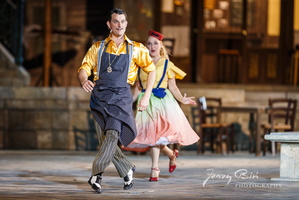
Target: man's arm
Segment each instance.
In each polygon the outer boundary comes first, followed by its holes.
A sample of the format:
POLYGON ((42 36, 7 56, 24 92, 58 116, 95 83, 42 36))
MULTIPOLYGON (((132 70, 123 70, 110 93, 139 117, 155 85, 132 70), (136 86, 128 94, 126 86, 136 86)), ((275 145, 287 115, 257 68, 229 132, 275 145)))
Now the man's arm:
POLYGON ((140 95, 141 89, 139 83, 140 82, 135 82, 134 86, 133 87, 133 93, 132 94, 133 98, 133 102, 135 102, 137 100, 139 93, 140 95))
POLYGON ((78 74, 78 78, 81 84, 83 89, 87 92, 91 92, 93 90, 94 84, 94 83, 89 80, 88 81, 88 76, 87 72, 83 69, 81 69, 78 74))
POLYGON ((143 97, 141 99, 138 106, 137 105, 138 111, 142 111, 146 110, 147 106, 148 108, 149 99, 151 95, 153 87, 155 82, 156 76, 156 70, 149 72, 148 75, 147 81, 146 86, 147 84, 146 90, 143 97))

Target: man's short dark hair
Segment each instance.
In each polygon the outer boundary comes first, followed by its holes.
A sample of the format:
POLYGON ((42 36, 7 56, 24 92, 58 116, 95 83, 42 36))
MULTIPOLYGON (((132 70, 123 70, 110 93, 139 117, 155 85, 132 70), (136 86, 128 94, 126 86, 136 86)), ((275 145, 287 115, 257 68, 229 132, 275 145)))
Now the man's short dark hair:
POLYGON ((111 21, 112 14, 120 14, 118 15, 124 14, 127 20, 127 15, 125 11, 121 9, 117 8, 116 8, 112 10, 111 10, 108 16, 108 21, 111 21))

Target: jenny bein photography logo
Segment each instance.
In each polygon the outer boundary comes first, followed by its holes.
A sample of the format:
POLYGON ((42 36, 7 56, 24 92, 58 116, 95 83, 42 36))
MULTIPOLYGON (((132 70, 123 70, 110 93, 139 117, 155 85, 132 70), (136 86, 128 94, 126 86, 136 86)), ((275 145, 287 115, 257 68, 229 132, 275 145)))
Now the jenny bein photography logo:
POLYGON ((259 175, 258 171, 250 171, 246 169, 239 169, 234 172, 231 174, 225 174, 217 173, 214 169, 210 168, 208 169, 207 170, 207 177, 203 182, 203 187, 204 187, 214 180, 225 180, 225 186, 232 184, 237 188, 281 188, 283 184, 271 183, 255 183, 254 181, 259 179, 259 175), (235 180, 238 182, 232 183, 233 179, 235 182, 235 180))

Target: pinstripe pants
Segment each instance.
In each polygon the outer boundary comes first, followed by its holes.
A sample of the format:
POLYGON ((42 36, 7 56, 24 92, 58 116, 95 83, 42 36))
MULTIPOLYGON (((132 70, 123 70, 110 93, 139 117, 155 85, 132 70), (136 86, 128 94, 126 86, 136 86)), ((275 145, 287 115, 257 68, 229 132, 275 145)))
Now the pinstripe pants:
POLYGON ((119 148, 117 144, 119 139, 119 135, 118 131, 114 130, 106 130, 106 132, 103 131, 97 122, 95 122, 96 130, 98 136, 99 144, 99 150, 93 162, 92 169, 92 175, 96 175, 104 172, 106 168, 110 165, 111 161, 113 162, 120 177, 125 177, 131 168, 134 166, 123 153, 121 149, 119 148))

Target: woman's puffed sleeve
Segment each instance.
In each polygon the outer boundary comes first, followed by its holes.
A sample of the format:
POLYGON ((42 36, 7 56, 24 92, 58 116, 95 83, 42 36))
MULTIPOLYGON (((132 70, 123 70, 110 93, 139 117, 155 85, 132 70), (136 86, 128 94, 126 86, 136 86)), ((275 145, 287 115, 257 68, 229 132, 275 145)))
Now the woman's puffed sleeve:
POLYGON ((168 64, 167 75, 169 79, 173 78, 178 79, 183 79, 186 75, 186 73, 177 67, 176 67, 170 60, 168 64))
POLYGON ((98 54, 98 50, 100 42, 101 41, 94 43, 89 49, 85 55, 82 62, 80 68, 79 66, 78 72, 82 69, 84 69, 87 73, 89 77, 91 74, 91 70, 95 68, 97 65, 98 54))

